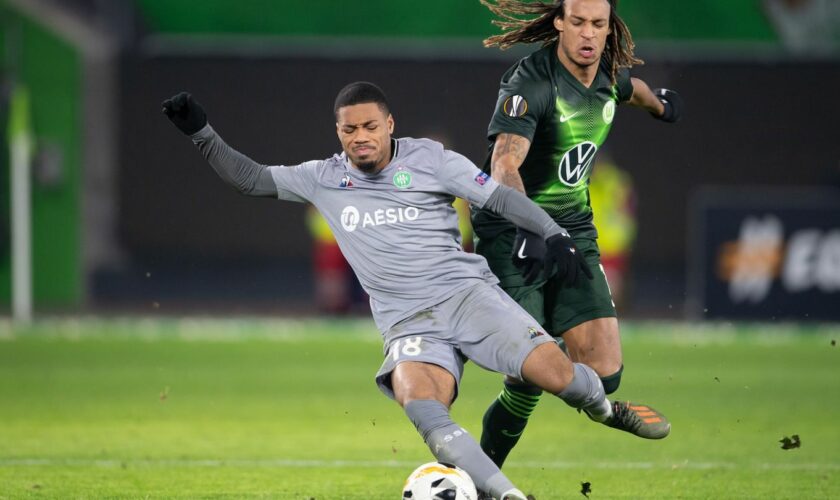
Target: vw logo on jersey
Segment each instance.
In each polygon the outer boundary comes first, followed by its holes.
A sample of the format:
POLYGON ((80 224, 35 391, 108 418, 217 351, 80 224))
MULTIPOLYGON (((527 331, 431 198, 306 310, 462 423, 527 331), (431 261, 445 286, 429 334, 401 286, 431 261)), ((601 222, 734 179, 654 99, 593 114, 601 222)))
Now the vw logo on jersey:
POLYGON ((525 98, 520 95, 515 95, 507 98, 503 104, 503 112, 507 115, 511 117, 517 118, 525 115, 528 109, 528 104, 525 98))
POLYGON ((616 107, 615 101, 609 99, 605 104, 602 113, 603 120, 608 124, 612 123, 615 115, 616 107))
POLYGON ((571 148, 563 157, 559 164, 558 173, 559 178, 562 183, 568 186, 573 187, 579 184, 582 180, 586 179, 590 170, 595 156, 598 149, 597 145, 589 141, 585 141, 571 148))
POLYGON ((355 230, 360 220, 360 214, 357 208, 353 206, 346 206, 342 211, 340 220, 343 228, 347 231, 351 232, 355 230))

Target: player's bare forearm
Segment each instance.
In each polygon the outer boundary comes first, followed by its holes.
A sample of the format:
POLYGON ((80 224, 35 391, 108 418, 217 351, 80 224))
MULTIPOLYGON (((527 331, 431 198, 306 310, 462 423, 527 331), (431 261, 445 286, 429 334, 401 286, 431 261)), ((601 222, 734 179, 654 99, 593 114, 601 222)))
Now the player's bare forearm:
POLYGON ((629 101, 629 104, 646 110, 656 116, 661 116, 665 111, 664 106, 645 82, 637 78, 631 78, 633 89, 633 95, 629 101))
POLYGON ((491 161, 491 176, 499 183, 511 187, 525 194, 525 189, 520 175, 519 170, 526 157, 530 147, 530 142, 527 138, 514 134, 502 133, 497 136, 491 161))

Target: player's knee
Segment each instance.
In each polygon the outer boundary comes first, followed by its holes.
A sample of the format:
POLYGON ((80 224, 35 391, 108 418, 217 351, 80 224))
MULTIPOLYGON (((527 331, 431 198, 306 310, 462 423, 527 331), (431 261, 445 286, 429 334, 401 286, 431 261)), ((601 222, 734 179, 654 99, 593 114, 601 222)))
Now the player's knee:
POLYGON ((618 370, 610 375, 602 377, 600 377, 604 387, 605 393, 608 395, 614 393, 618 388, 620 384, 623 371, 623 363, 618 370))
POLYGON ((521 370, 524 380, 544 390, 555 394, 563 390, 574 377, 574 368, 572 364, 553 343, 545 343, 533 350, 526 360, 521 370))
POLYGON ((545 391, 556 394, 564 389, 572 380, 575 374, 573 365, 569 362, 564 364, 553 364, 545 366, 542 372, 537 376, 533 376, 527 380, 529 383, 545 391))
POLYGON ((394 393, 396 402, 404 408, 413 401, 422 400, 435 400, 448 407, 454 399, 454 390, 442 390, 435 386, 403 385, 394 385, 394 393))
POLYGON ((439 366, 422 363, 405 362, 398 365, 391 374, 390 381, 396 401, 403 407, 415 400, 436 400, 448 407, 454 399, 456 394, 456 384, 453 376, 447 371, 439 366))

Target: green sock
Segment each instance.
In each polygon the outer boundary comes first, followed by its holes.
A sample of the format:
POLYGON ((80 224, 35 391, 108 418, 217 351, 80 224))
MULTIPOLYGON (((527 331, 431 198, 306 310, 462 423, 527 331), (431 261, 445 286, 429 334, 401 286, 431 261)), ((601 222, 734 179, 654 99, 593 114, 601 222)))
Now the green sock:
POLYGON ((519 440, 527 424, 529 418, 539 400, 542 390, 534 386, 524 385, 514 385, 505 383, 503 390, 497 398, 489 407, 483 418, 483 429, 480 443, 483 450, 500 468, 510 452, 519 440))

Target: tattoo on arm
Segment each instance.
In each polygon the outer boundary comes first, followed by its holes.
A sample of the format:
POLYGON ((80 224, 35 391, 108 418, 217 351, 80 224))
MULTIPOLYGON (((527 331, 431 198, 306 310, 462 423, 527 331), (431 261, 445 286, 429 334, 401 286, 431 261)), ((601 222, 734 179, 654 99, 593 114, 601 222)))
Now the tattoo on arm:
POLYGON ((502 142, 501 146, 495 152, 500 157, 507 154, 511 154, 520 164, 524 160, 530 145, 530 143, 526 138, 513 134, 505 134, 500 134, 497 140, 497 147, 501 141, 502 142))
POLYGON ((530 141, 524 137, 514 134, 502 133, 497 136, 495 145, 491 161, 491 175, 496 181, 525 193, 525 188, 519 173, 519 169, 527 155, 530 147, 530 141))

